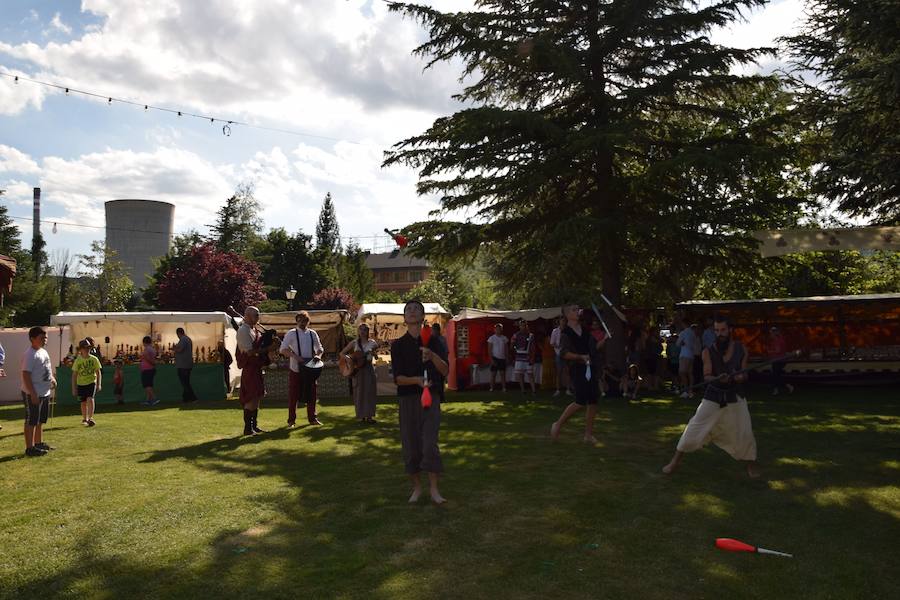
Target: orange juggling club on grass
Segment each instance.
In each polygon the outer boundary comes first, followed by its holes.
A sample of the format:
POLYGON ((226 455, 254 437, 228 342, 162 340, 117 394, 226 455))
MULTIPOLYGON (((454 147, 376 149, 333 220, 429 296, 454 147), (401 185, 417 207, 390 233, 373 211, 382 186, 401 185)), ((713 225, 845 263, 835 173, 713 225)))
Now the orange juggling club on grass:
POLYGON ((768 554, 786 557, 793 557, 793 555, 750 545, 741 541, 729 538, 717 538, 715 542, 716 547, 723 550, 734 552, 746 552, 762 554, 768 554))

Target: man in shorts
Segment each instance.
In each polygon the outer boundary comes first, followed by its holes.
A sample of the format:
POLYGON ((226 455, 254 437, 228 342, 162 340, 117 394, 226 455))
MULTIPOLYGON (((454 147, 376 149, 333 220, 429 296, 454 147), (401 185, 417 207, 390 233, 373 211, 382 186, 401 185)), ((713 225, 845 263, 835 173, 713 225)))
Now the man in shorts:
POLYGON ((590 366, 595 360, 596 348, 594 339, 586 328, 582 328, 579 318, 580 307, 575 304, 568 304, 563 309, 568 324, 561 334, 561 357, 568 362, 571 381, 575 391, 575 400, 566 407, 560 417, 551 427, 551 438, 555 441, 558 437, 561 428, 570 417, 583 408, 587 410, 583 442, 594 445, 597 441, 593 434, 594 423, 597 409, 597 386, 594 379, 602 375, 598 368, 595 374, 590 366))
POLYGON ((513 336, 511 342, 514 354, 514 375, 519 383, 522 394, 525 394, 525 381, 526 375, 529 380, 532 394, 536 394, 535 383, 535 376, 533 370, 533 365, 532 354, 534 342, 534 336, 528 330, 528 323, 522 318, 518 323, 518 330, 513 336))
POLYGON ((30 346, 23 356, 21 372, 22 382, 21 391, 25 409, 24 435, 26 448, 25 455, 29 457, 43 456, 53 449, 42 440, 42 425, 48 421, 51 391, 57 385, 53 375, 50 357, 44 347, 47 340, 47 333, 40 327, 32 327, 29 331, 30 346))
POLYGON ((662 470, 664 474, 672 474, 679 466, 685 454, 693 452, 712 442, 727 452, 735 459, 745 463, 748 475, 752 478, 760 476, 757 464, 757 447, 746 399, 742 387, 747 379, 748 352, 740 342, 732 338, 732 329, 727 317, 719 316, 714 318, 715 343, 702 350, 704 380, 707 384, 701 403, 687 425, 677 445, 676 451, 671 460, 662 470))
POLYGON ((502 325, 498 323, 494 328, 495 333, 489 337, 487 341, 491 365, 490 369, 491 373, 490 391, 494 392, 495 381, 497 373, 499 372, 503 391, 506 392, 506 367, 509 345, 509 340, 503 333, 502 325))
POLYGON ((78 342, 78 356, 74 361, 72 367, 72 394, 79 399, 82 413, 82 425, 89 427, 96 426, 93 418, 96 394, 100 393, 102 381, 102 367, 98 358, 90 353, 91 348, 90 343, 86 338, 78 342))

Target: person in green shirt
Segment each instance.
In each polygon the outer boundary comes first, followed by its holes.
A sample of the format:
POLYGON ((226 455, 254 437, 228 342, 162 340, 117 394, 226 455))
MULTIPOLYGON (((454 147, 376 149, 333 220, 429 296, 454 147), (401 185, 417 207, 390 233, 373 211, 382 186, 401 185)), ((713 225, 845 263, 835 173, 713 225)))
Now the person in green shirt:
POLYGON ((82 425, 90 427, 96 426, 93 418, 95 406, 95 395, 101 391, 102 377, 102 367, 98 358, 90 354, 91 346, 89 340, 81 340, 78 345, 78 355, 72 365, 72 395, 79 397, 82 415, 82 425))

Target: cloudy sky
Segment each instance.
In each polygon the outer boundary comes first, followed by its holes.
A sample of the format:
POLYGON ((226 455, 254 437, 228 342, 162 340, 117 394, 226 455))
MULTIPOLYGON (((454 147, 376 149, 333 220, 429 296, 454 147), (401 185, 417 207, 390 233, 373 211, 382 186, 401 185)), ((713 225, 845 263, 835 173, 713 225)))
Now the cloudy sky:
MULTIPOLYGON (((417 24, 388 13, 380 0, 206 0, 202 2, 167 0, 0 0, 0 71, 115 97, 287 130, 299 135, 235 126, 226 138, 220 124, 69 94, 0 76, 0 188, 11 215, 30 218, 32 187, 42 187, 43 232, 50 250, 66 247, 74 253, 86 251, 91 240, 104 238, 102 229, 59 225, 57 235, 49 232, 55 220, 103 227, 103 202, 118 198, 150 198, 176 204, 176 231, 204 228, 239 182, 254 182, 266 226, 313 233, 324 194, 332 192, 343 236, 358 236, 364 248, 374 241, 365 237, 424 218, 437 202, 415 195, 415 173, 402 168, 381 169, 382 152, 393 143, 426 128, 435 118, 460 108, 450 97, 458 89, 457 72, 449 65, 423 72, 423 61, 410 54, 425 34, 417 24)), ((802 0, 774 0, 729 30, 714 32, 715 41, 746 47, 766 44, 791 31, 802 15, 802 0)), ((457 10, 472 5, 470 0, 428 0, 435 8, 457 10)), ((26 247, 31 242, 31 222, 18 219, 26 247)))

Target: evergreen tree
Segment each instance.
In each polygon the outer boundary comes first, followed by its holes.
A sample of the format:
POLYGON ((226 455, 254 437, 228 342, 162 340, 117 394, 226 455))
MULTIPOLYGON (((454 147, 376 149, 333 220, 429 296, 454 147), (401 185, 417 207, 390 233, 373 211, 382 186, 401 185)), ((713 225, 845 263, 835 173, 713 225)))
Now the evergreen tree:
POLYGON ((900 84, 897 79, 900 68, 900 3, 895 0, 807 0, 807 19, 800 35, 786 39, 795 59, 797 81, 802 91, 802 108, 812 131, 817 132, 816 149, 820 165, 815 177, 815 191, 836 203, 837 207, 851 216, 867 217, 884 224, 900 224, 900 84))
POLYGON ((339 226, 333 202, 329 191, 325 196, 316 228, 316 247, 329 253, 333 256, 337 256, 341 251, 340 233, 339 226))
POLYGON ((217 212, 216 223, 210 226, 211 234, 210 239, 220 251, 246 254, 250 249, 254 241, 260 234, 262 230, 262 221, 259 216, 260 206, 254 195, 254 190, 251 184, 244 183, 238 186, 234 195, 227 199, 224 206, 217 212))
MULTIPOLYGON (((628 263, 666 254, 690 263, 724 262, 736 253, 750 254, 754 248, 747 228, 780 224, 797 202, 788 186, 778 184, 780 173, 792 169, 788 159, 796 156, 781 82, 773 77, 736 75, 732 68, 753 63, 766 50, 728 48, 709 42, 707 30, 731 24, 743 10, 763 5, 765 0, 714 0, 708 3, 686 3, 679 0, 622 0, 569 2, 560 0, 480 0, 473 12, 443 13, 422 5, 391 3, 391 9, 420 20, 428 30, 429 39, 415 51, 431 62, 461 60, 467 85, 457 98, 473 106, 439 119, 423 134, 401 141, 386 156, 385 165, 404 164, 420 169, 419 193, 440 195, 444 212, 470 210, 473 218, 462 223, 436 219, 407 228, 415 253, 437 257, 476 251, 486 243, 505 261, 509 278, 524 290, 550 289, 556 300, 590 301, 600 288, 616 303, 628 292, 628 263), (757 194, 757 180, 767 182, 767 194, 757 194)), ((624 351, 614 330, 612 353, 618 358, 624 351)))

